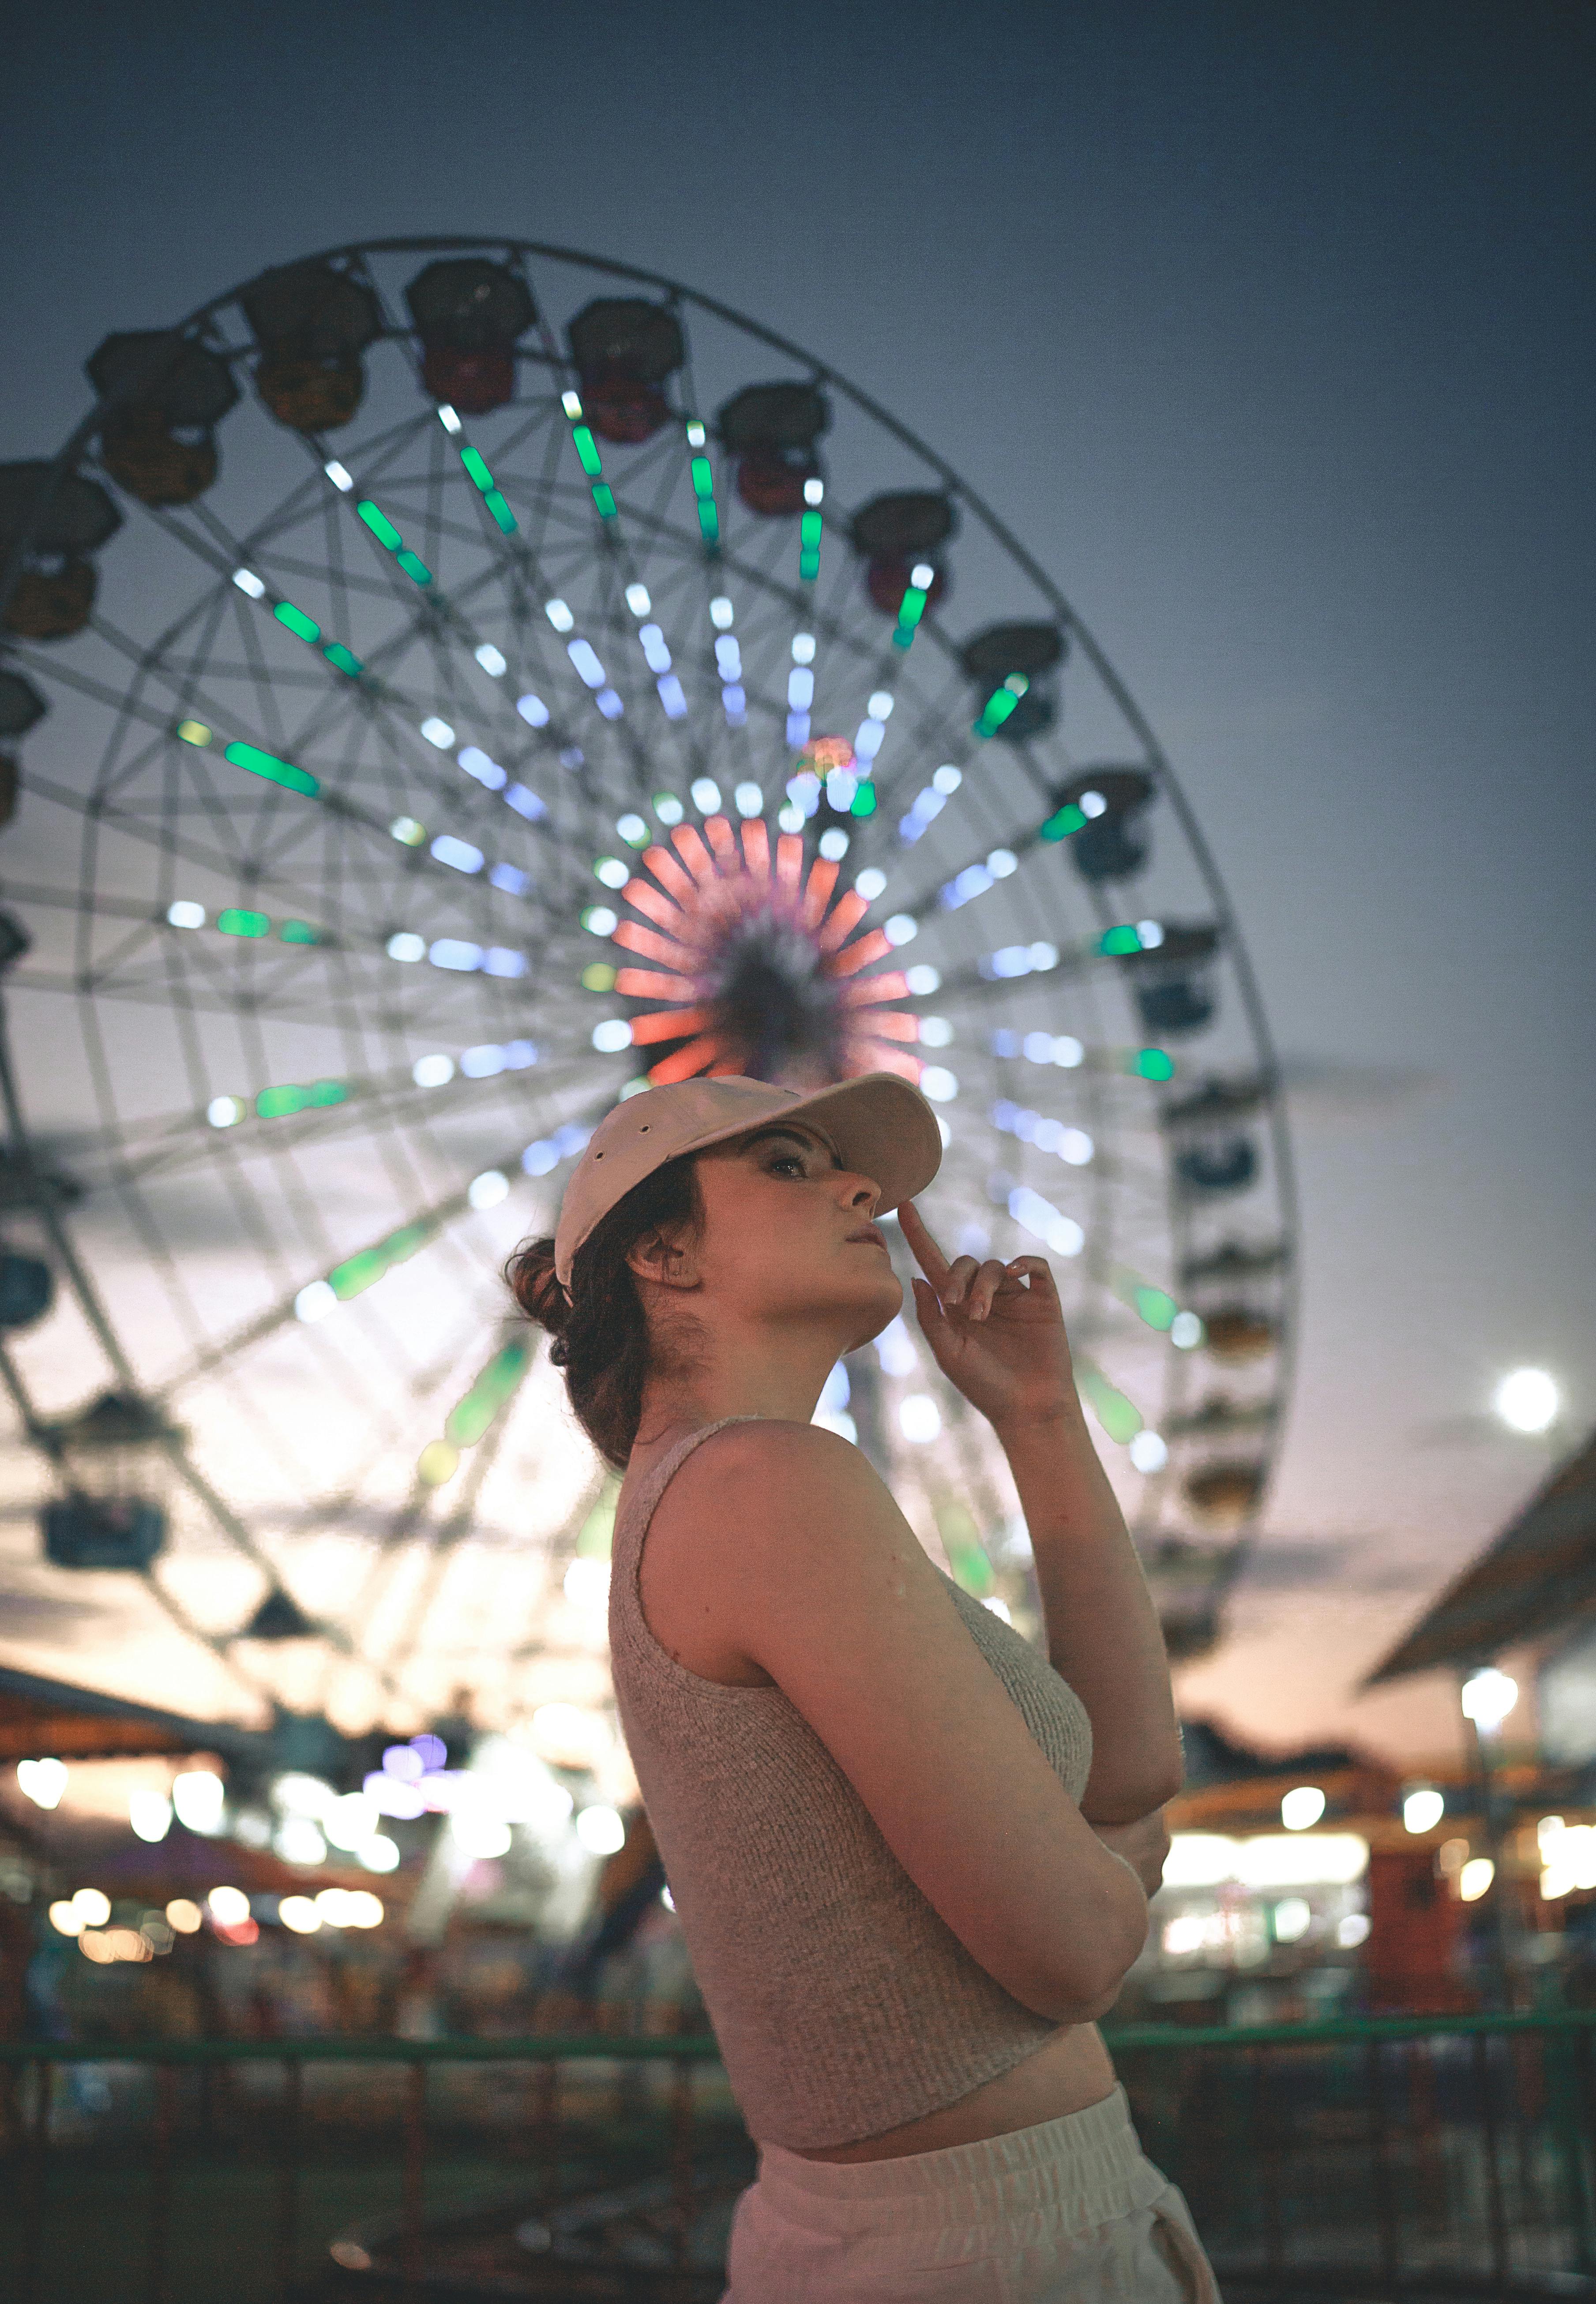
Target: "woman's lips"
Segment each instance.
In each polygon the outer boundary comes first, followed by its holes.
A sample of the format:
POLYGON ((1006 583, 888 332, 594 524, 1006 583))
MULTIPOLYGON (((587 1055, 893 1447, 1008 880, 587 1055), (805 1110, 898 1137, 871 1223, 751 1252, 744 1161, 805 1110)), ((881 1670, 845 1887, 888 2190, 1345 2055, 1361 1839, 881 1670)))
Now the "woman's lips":
POLYGON ((849 1242, 870 1243, 887 1249, 887 1243, 884 1235, 876 1225, 871 1224, 848 1235, 849 1242))

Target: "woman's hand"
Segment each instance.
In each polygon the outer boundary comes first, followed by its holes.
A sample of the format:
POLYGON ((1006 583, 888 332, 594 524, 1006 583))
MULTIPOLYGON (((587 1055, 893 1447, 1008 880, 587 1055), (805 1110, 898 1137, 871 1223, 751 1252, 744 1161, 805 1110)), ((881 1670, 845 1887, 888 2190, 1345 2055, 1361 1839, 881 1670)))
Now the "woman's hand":
POLYGON ((962 1256, 949 1265, 910 1200, 898 1208, 900 1227, 925 1276, 912 1281, 920 1324, 940 1369, 966 1398, 1001 1431, 1006 1424, 1048 1422, 1080 1413, 1059 1296, 1048 1265, 1040 1257, 1022 1256, 1006 1264, 962 1256))
POLYGON ((1092 1825, 1091 1829, 1103 1844, 1127 1863, 1137 1875, 1150 1900, 1162 1885, 1163 1867, 1169 1852, 1170 1840, 1161 1808, 1129 1825, 1092 1825))

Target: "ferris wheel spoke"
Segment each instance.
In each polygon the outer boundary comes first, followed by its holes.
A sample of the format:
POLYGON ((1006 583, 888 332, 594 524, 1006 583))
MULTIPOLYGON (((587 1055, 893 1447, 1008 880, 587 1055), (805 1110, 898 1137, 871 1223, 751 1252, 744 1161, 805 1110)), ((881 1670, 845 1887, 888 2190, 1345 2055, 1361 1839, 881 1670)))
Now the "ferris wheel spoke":
POLYGON ((385 1668, 398 1680, 412 1664, 429 1622, 437 1607, 446 1577, 460 1550, 474 1531, 478 1498, 503 1444, 510 1419, 503 1413, 473 1449, 463 1487, 446 1520, 430 1522, 422 1571, 403 1624, 384 1655, 385 1668))
MULTIPOLYGON (((59 686, 88 700, 102 705, 129 723, 141 724, 156 732, 165 731, 165 716, 153 706, 131 703, 125 691, 110 687, 106 682, 73 665, 51 661, 47 665, 51 687, 59 686)), ((80 813, 89 803, 89 796, 75 787, 55 785, 55 791, 80 813)), ((47 666, 36 656, 19 649, 13 659, 26 668, 44 672, 47 666)), ((28 777, 30 791, 47 788, 32 771, 28 777)))
MULTIPOLYGON (((294 966, 291 955, 280 975, 263 983, 258 974, 243 987, 236 976, 194 968, 183 977, 183 995, 195 1008, 218 1014, 239 1014, 241 999, 247 1001, 250 1014, 301 1023, 327 1016, 328 994, 323 978, 294 966)), ((163 1004, 170 995, 171 980, 164 972, 157 951, 149 968, 112 976, 97 965, 93 953, 81 957, 72 970, 20 965, 13 972, 11 982, 41 993, 80 993, 136 1004, 163 1004)), ((481 1013, 480 965, 450 962, 429 986, 426 1016, 441 1020, 481 1013)), ((392 963, 375 943, 361 953, 344 953, 361 962, 369 992, 397 1002, 401 995, 390 987, 392 963)), ((543 1027, 538 1046, 557 1047, 560 1034, 543 1027)), ((463 1046, 478 1045, 468 1025, 456 1025, 456 1036, 463 1046)), ((546 964, 545 948, 534 945, 534 958, 546 964)), ((506 1042, 520 1036, 509 1030, 506 1042)))
MULTIPOLYGON (((225 1338, 206 1347, 166 1380, 158 1397, 173 1401, 200 1379, 233 1362, 296 1320, 313 1326, 375 1284, 389 1272, 438 1239, 449 1227, 477 1212, 470 1184, 446 1194, 402 1224, 375 1237, 322 1275, 304 1283, 225 1338)), ((497 1173, 501 1177, 522 1165, 520 1148, 482 1173, 497 1173)), ((550 1159, 548 1173, 568 1153, 550 1159)))
MULTIPOLYGON (((493 1104, 505 1091, 504 1073, 463 1074, 446 1056, 446 1074, 438 1086, 436 1073, 417 1083, 414 1065, 389 1075, 349 1076, 318 1084, 323 1096, 303 1087, 267 1088, 251 1097, 213 1097, 208 1105, 74 1139, 91 1158, 97 1151, 115 1151, 123 1173, 140 1179, 170 1176, 197 1164, 206 1165, 225 1148, 229 1158, 318 1148, 373 1130, 404 1129, 439 1118, 438 1096, 446 1088, 452 1119, 493 1104)), ((537 1092, 528 1098, 526 1125, 534 1131, 563 1081, 576 1073, 573 1063, 529 1086, 537 1092)), ((478 1044, 471 1053, 486 1057, 489 1046, 478 1044)))
POLYGON ((182 1632, 214 1655, 230 1674, 254 1698, 270 1700, 273 1692, 268 1684, 240 1661, 233 1652, 230 1639, 200 1626, 176 1597, 166 1582, 151 1567, 137 1571, 153 1600, 182 1632))
POLYGON ((386 1645, 386 1669, 396 1675, 413 1654, 455 1550, 480 1530, 476 1508, 482 1484, 493 1467, 506 1431, 510 1410, 533 1360, 533 1348, 523 1337, 501 1345, 443 1421, 445 1437, 422 1448, 408 1498, 388 1523, 380 1554, 368 1571, 352 1616, 380 1643, 380 1613, 396 1590, 400 1566, 409 1566, 419 1578, 418 1589, 409 1597, 398 1637, 386 1645), (465 1481, 446 1518, 440 1521, 429 1507, 441 1501, 445 1483, 452 1480, 464 1451, 471 1454, 465 1481), (424 1547, 419 1570, 413 1554, 417 1541, 424 1547))
MULTIPOLYGON (((300 845, 317 835, 311 818, 302 813, 301 797, 278 801, 276 783, 266 782, 264 801, 251 792, 246 817, 244 795, 225 787, 200 764, 212 739, 208 724, 192 724, 203 731, 185 741, 190 792, 183 802, 174 802, 169 792, 153 794, 146 804, 124 797, 115 809, 100 809, 103 820, 168 848, 179 849, 183 837, 168 829, 187 811, 238 835, 240 844, 231 856, 225 850, 208 851, 189 845, 183 850, 190 860, 222 872, 236 872, 247 859, 253 877, 270 881, 273 853, 264 843, 264 827, 276 826, 281 844, 300 845)), ((308 794, 329 817, 336 817, 377 844, 373 852, 386 862, 395 836, 384 817, 333 788, 319 788, 308 794)), ((411 868, 430 881, 435 893, 446 891, 459 902, 471 902, 471 880, 440 856, 417 853, 411 868)))

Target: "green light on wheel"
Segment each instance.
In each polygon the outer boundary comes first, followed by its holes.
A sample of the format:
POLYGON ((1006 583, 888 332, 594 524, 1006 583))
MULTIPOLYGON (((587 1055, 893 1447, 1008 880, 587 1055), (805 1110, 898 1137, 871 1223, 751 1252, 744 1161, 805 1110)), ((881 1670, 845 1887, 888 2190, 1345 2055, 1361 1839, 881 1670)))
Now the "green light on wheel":
POLYGON ((275 617, 295 635, 310 644, 315 644, 320 640, 320 627, 291 601, 284 600, 277 603, 274 609, 275 617))
MULTIPOLYGON (((690 461, 690 473, 696 497, 701 539, 708 548, 718 548, 719 521, 713 492, 713 477, 709 461, 706 455, 696 454, 690 461)), ((695 423, 688 426, 689 439, 701 444, 704 428, 695 423)))
POLYGON ((248 743, 235 741, 225 746, 224 757, 227 761, 267 780, 307 796, 315 796, 319 789, 318 781, 306 771, 248 743))
POLYGON ((381 1247, 360 1252, 335 1268, 328 1276, 328 1284, 340 1301, 350 1300, 383 1276, 388 1267, 388 1260, 381 1247))
POLYGON ((320 626, 293 602, 284 599, 274 606, 273 613, 276 620, 308 645, 319 646, 324 656, 335 668, 352 677, 359 677, 363 668, 359 659, 339 642, 323 643, 320 626))
POLYGON ((427 1225, 415 1224, 398 1232, 373 1248, 360 1252, 327 1274, 327 1284, 340 1301, 346 1301, 368 1289, 395 1265, 407 1259, 424 1245, 429 1236, 427 1225))
POLYGON ((278 932, 281 942, 294 945, 314 945, 319 942, 319 932, 309 923, 296 919, 287 919, 281 924, 278 932))
POLYGON ((400 532, 375 504, 369 500, 363 500, 356 506, 357 515, 385 546, 391 551, 398 552, 403 543, 400 532))
POLYGON ((473 1445, 482 1437, 493 1419, 494 1408, 478 1399, 474 1392, 467 1394, 449 1415, 446 1423, 446 1439, 455 1447, 473 1445))
POLYGON ((268 917, 262 912, 229 907, 219 913, 216 921, 217 931, 229 936, 250 939, 263 938, 269 934, 271 924, 268 917))
MULTIPOLYGON (((487 507, 501 531, 506 534, 515 532, 517 522, 486 461, 474 446, 467 444, 458 449, 463 467, 483 496, 487 507)), ((431 580, 429 575, 416 580, 431 580)))
POLYGON ((308 1087, 299 1084, 285 1084, 262 1090, 254 1102, 257 1115, 267 1119, 292 1115, 307 1108, 318 1108, 336 1105, 347 1100, 351 1092, 348 1082, 327 1079, 308 1087))
POLYGON ((1133 1291, 1133 1309, 1147 1326, 1159 1332, 1166 1332, 1171 1327, 1179 1309, 1177 1303, 1163 1291, 1142 1284, 1133 1291))
POLYGON ((182 741, 198 748, 208 747, 213 739, 213 732, 207 724, 193 719, 185 719, 178 724, 176 733, 182 741))
POLYGON ((973 733, 980 738, 989 737, 1003 725, 1014 710, 1029 686, 1029 680, 1023 674, 1011 674, 989 699, 981 716, 973 725, 973 733))
POLYGON ((1180 1323, 1192 1321, 1193 1315, 1183 1313, 1177 1301, 1166 1291, 1145 1282, 1136 1271, 1120 1264, 1110 1267, 1107 1282, 1114 1295, 1148 1326, 1160 1334, 1173 1334, 1172 1340, 1178 1344, 1186 1342, 1180 1323))
POLYGON ((1120 1444, 1127 1444, 1143 1427, 1143 1419, 1131 1402, 1113 1385, 1096 1366, 1076 1355, 1074 1361, 1077 1385, 1107 1435, 1120 1444))
POLYGON ((583 469, 590 479, 598 478, 602 472, 602 461, 592 433, 585 423, 573 426, 572 437, 583 469))
POLYGON ((912 584, 906 588, 900 606, 897 626, 893 635, 894 645, 906 650, 912 644, 915 631, 923 615, 929 595, 926 589, 912 584))
POLYGON ((1083 828, 1088 820, 1079 808, 1071 803, 1060 809, 1040 826, 1039 835, 1043 842, 1051 843, 1060 842, 1083 828))
POLYGON ((527 1346, 517 1343, 505 1347, 490 1360, 445 1421, 445 1440, 454 1448, 472 1447, 480 1441, 516 1392, 531 1363, 531 1354, 527 1346))
POLYGON ((1136 928, 1133 925, 1120 925, 1108 931, 1099 941, 1099 951, 1104 956, 1118 956, 1140 952, 1142 947, 1136 928))
POLYGON ((593 487, 592 494, 595 505, 601 517, 607 521, 617 517, 617 510, 614 496, 607 485, 600 483, 593 487))
POLYGON ((401 533, 375 504, 367 498, 356 505, 357 514, 383 545, 395 554, 399 566, 418 584, 429 584, 433 580, 431 572, 415 554, 404 546, 401 533))
POLYGON ((1174 1059, 1166 1052, 1158 1048, 1145 1048, 1133 1053, 1127 1069, 1132 1075, 1154 1081, 1167 1081, 1175 1076, 1176 1067, 1174 1059))
POLYGON ((984 1548, 977 1542, 947 1546, 955 1580, 965 1592, 982 1600, 992 1591, 995 1580, 990 1561, 984 1548))
POLYGON ((874 813, 877 806, 877 797, 876 789, 872 782, 866 780, 858 784, 849 812, 855 817, 867 817, 874 813))

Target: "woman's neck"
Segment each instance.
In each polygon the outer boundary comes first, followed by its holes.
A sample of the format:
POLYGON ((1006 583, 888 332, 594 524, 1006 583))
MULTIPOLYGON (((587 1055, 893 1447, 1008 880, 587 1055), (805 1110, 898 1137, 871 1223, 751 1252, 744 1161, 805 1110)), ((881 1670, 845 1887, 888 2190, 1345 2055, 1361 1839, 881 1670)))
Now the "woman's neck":
POLYGON ((671 1443, 686 1433, 726 1418, 748 1417, 809 1423, 838 1351, 834 1339, 785 1332, 776 1341, 764 1337, 702 1337, 689 1364, 650 1378, 644 1390, 637 1445, 649 1449, 671 1443))

